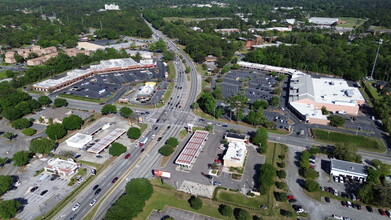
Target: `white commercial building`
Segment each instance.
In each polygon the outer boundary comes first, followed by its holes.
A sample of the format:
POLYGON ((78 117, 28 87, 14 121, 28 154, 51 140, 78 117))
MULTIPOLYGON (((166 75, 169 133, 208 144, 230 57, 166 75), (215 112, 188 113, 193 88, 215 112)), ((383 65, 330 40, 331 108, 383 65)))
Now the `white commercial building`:
POLYGON ((88 143, 91 141, 92 141, 92 136, 90 135, 79 133, 77 133, 71 137, 70 138, 66 140, 66 144, 70 147, 73 147, 81 149, 82 148, 88 143))
POLYGON ((337 22, 338 24, 339 20, 340 19, 336 18, 319 17, 311 17, 309 20, 309 22, 317 25, 332 25, 332 24, 337 22))
POLYGON ((151 95, 154 93, 156 87, 156 83, 154 82, 146 82, 144 86, 138 93, 137 96, 137 98, 142 99, 148 98, 152 96, 151 95))
POLYGON ((63 160, 59 158, 53 158, 49 160, 47 165, 44 168, 45 171, 60 175, 69 177, 76 173, 76 172, 80 166, 81 165, 76 163, 71 159, 70 158, 67 160, 63 160))
POLYGON ((105 4, 105 10, 120 10, 119 6, 113 3, 114 4, 105 4))
POLYGON ((245 159, 247 154, 247 150, 246 145, 244 142, 231 142, 228 144, 228 148, 226 152, 226 153, 223 158, 224 166, 229 167, 243 167, 245 159))
POLYGON ((361 179, 366 180, 367 177, 366 166, 361 164, 345 161, 335 159, 331 159, 331 164, 330 175, 335 176, 340 176, 349 177, 355 179, 361 179))

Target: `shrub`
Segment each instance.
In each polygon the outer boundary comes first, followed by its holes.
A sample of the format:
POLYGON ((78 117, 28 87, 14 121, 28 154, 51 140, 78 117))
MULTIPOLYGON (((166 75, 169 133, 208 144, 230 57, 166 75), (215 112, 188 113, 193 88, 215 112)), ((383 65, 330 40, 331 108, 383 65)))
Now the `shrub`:
POLYGON ((29 120, 25 118, 20 118, 12 122, 11 126, 16 129, 22 129, 30 127, 32 124, 33 123, 29 120))
POLYGON ((188 201, 191 207, 192 208, 196 210, 198 210, 202 208, 203 204, 201 199, 197 197, 193 196, 188 200, 188 201))
POLYGON ((251 218, 250 214, 245 210, 238 208, 237 207, 234 211, 235 219, 238 220, 250 220, 251 218))
POLYGON ((30 151, 37 153, 47 154, 51 152, 56 146, 56 142, 53 140, 46 138, 35 138, 37 139, 33 139, 30 143, 30 151))
POLYGON ((313 169, 307 168, 308 169, 303 169, 303 177, 307 179, 314 179, 319 177, 319 173, 313 169))
POLYGON ((172 154, 174 151, 173 147, 171 145, 167 145, 167 144, 165 145, 158 150, 158 152, 164 156, 168 156, 172 154))
POLYGON ((275 199, 280 202, 282 202, 286 201, 287 197, 287 194, 283 192, 274 192, 275 199))
POLYGON ((276 187, 279 189, 287 189, 287 184, 284 182, 275 182, 276 187))
POLYGON ((114 142, 109 149, 109 154, 113 156, 118 156, 126 152, 127 148, 123 145, 119 143, 115 142, 114 142))
POLYGON ((287 178, 286 177, 286 172, 283 170, 279 170, 276 172, 278 177, 281 179, 287 178))
POLYGON ((305 188, 310 192, 315 192, 320 191, 320 187, 319 183, 313 180, 307 180, 305 183, 305 188))
POLYGON ((219 211, 221 215, 229 217, 232 216, 233 213, 233 209, 229 206, 227 205, 223 205, 223 204, 219 206, 219 211))
POLYGON ((293 217, 294 215, 295 214, 291 211, 286 210, 282 209, 281 208, 280 213, 282 216, 293 217))
POLYGON ((281 168, 285 168, 286 166, 284 162, 279 162, 281 163, 277 163, 278 167, 281 168))
POLYGON ((31 128, 25 128, 27 129, 23 129, 22 132, 23 134, 27 136, 31 136, 35 134, 36 134, 37 131, 35 129, 31 128))
POLYGON ((27 151, 20 151, 14 154, 12 159, 14 166, 22 166, 26 165, 29 161, 29 152, 27 151))

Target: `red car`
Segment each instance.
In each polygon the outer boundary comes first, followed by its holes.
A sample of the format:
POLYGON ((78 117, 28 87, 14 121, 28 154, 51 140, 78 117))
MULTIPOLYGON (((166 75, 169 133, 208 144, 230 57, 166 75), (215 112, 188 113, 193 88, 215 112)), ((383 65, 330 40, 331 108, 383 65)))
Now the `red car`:
POLYGON ((112 181, 112 183, 115 183, 118 179, 118 177, 115 177, 112 181))
POLYGON ((385 211, 381 209, 379 209, 379 213, 383 216, 387 216, 385 211))
POLYGON ((99 105, 105 105, 107 103, 101 102, 103 103, 99 103, 99 105))
POLYGON ((131 155, 132 154, 127 154, 125 157, 125 159, 129 159, 131 155))
POLYGON ((287 200, 291 200, 296 198, 292 195, 287 195, 287 200))

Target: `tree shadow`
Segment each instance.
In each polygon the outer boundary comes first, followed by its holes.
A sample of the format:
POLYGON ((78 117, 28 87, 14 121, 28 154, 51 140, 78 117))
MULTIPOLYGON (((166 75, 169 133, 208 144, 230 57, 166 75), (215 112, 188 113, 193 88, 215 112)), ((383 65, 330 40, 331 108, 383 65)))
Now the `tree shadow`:
POLYGON ((262 164, 255 164, 253 168, 255 171, 255 173, 253 177, 254 187, 256 189, 258 189, 260 185, 259 184, 260 173, 259 172, 261 165, 262 164))

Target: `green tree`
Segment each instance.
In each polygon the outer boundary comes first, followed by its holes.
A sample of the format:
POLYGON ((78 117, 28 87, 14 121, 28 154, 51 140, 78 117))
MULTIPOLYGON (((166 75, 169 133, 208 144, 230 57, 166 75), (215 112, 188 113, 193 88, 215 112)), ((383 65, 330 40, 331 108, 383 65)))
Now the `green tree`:
POLYGON ((67 100, 65 99, 60 98, 56 98, 54 101, 53 105, 57 108, 67 106, 68 104, 67 100))
POLYGON ((48 138, 35 138, 37 139, 33 139, 30 143, 30 151, 36 153, 47 154, 51 152, 56 146, 56 142, 55 141, 48 138))
POLYGON ((190 207, 196 210, 198 210, 202 208, 203 204, 202 200, 200 198, 193 196, 188 200, 188 201, 190 205, 190 207))
POLYGON ((255 101, 254 101, 251 106, 252 111, 253 110, 266 109, 269 107, 269 103, 267 101, 260 99, 255 101))
POLYGON ((254 126, 254 125, 258 125, 263 124, 265 120, 263 114, 263 110, 261 109, 256 111, 252 110, 246 115, 245 120, 247 122, 254 126))
POLYGON ((338 159, 348 161, 353 162, 356 160, 357 152, 356 148, 353 146, 347 143, 337 143, 334 147, 333 151, 333 155, 338 159))
POLYGON ((286 172, 283 170, 280 170, 276 171, 277 176, 281 179, 287 178, 286 177, 286 172))
POLYGON ((198 98, 197 102, 202 111, 211 115, 214 115, 216 106, 216 102, 215 99, 212 94, 208 93, 203 93, 199 99, 198 98))
POLYGON ((266 129, 262 128, 258 128, 254 135, 252 136, 250 140, 252 144, 260 146, 259 145, 262 143, 266 143, 266 142, 268 138, 268 134, 266 129))
POLYGON ((330 125, 336 127, 338 127, 344 125, 346 121, 344 117, 336 115, 331 115, 327 118, 330 120, 330 125))
POLYGON ((280 98, 276 96, 273 96, 270 101, 270 105, 274 106, 272 107, 277 107, 278 106, 280 102, 280 98))
POLYGON ((319 173, 313 169, 307 168, 303 170, 303 177, 307 179, 315 179, 319 177, 319 173))
POLYGON ((315 192, 320 191, 320 186, 318 182, 313 180, 306 180, 305 184, 305 188, 310 192, 315 192))
POLYGON ((322 106, 321 111, 322 111, 322 115, 328 115, 329 113, 329 112, 325 106, 322 106))
POLYGON ((13 184, 13 180, 12 176, 0 175, 0 195, 2 195, 6 193, 7 191, 11 189, 13 184))
POLYGON ((9 219, 15 216, 18 212, 22 205, 19 201, 13 200, 2 200, 4 201, 0 202, 0 217, 3 219, 9 219))
POLYGON ((282 202, 286 201, 287 197, 287 194, 284 192, 274 192, 275 199, 280 202, 282 202))
POLYGON ((149 200, 153 193, 153 187, 151 183, 148 179, 144 178, 134 178, 136 179, 132 179, 126 186, 125 189, 127 194, 138 198, 142 200, 149 200))
POLYGON ((52 124, 48 125, 45 132, 48 136, 50 138, 53 140, 57 140, 62 138, 67 135, 67 130, 64 128, 62 124, 56 123, 54 124, 52 124))
POLYGON ((41 108, 41 104, 35 99, 31 99, 27 101, 29 105, 29 107, 33 110, 37 110, 41 108))
POLYGON ((275 182, 276 187, 279 189, 287 189, 287 184, 284 182, 275 182))
POLYGON ((109 154, 113 156, 119 156, 124 153, 126 152, 127 148, 123 145, 119 143, 115 142, 113 143, 112 143, 110 148, 109 149, 109 154))
POLYGON ((267 193, 267 191, 274 183, 274 179, 276 175, 276 170, 272 164, 266 163, 260 167, 260 172, 259 170, 260 176, 259 175, 260 187, 260 192, 263 194, 267 193))
POLYGON ((15 135, 13 133, 9 132, 5 132, 3 135, 3 137, 8 139, 11 140, 13 139, 15 135))
POLYGON ((228 217, 232 216, 233 212, 233 210, 230 206, 222 204, 219 207, 219 211, 221 215, 228 217))
POLYGON ((172 145, 170 146, 175 147, 179 145, 179 143, 178 139, 174 137, 170 137, 170 139, 169 137, 165 143, 168 145, 172 145))
POLYGON ((107 104, 103 106, 101 110, 102 115, 105 115, 113 113, 113 114, 117 113, 116 107, 115 105, 107 104))
POLYGON ((208 125, 206 127, 205 125, 205 129, 209 132, 212 132, 214 128, 212 125, 208 125))
POLYGON ((250 214, 245 210, 244 209, 236 208, 234 211, 235 219, 238 220, 250 220, 251 218, 250 214))
POLYGON ((9 107, 10 108, 8 108, 4 110, 3 109, 2 116, 5 118, 11 121, 13 121, 23 116, 22 112, 21 112, 17 109, 9 107))
POLYGON ((52 102, 52 100, 47 96, 41 96, 38 98, 38 102, 43 106, 47 106, 51 104, 52 102))
MULTIPOLYGON (((9 158, 6 157, 2 158, 0 156, 0 167, 4 166, 5 164, 9 162, 9 158)), ((0 194, 1 196, 1 192, 0 194)))
POLYGON ((244 109, 247 107, 248 99, 244 94, 239 94, 228 97, 226 100, 226 104, 227 103, 230 109, 230 110, 235 112, 235 120, 237 120, 238 121, 243 119, 243 118, 244 109))
POLYGON ((167 145, 167 144, 163 146, 157 151, 164 156, 168 156, 172 154, 174 151, 173 147, 171 145, 167 145))
POLYGON ((130 108, 126 107, 122 107, 120 110, 120 115, 125 118, 129 118, 129 117, 133 112, 130 108))
POLYGON ((12 159, 14 167, 15 166, 23 166, 27 164, 28 164, 29 160, 29 152, 27 151, 20 151, 14 154, 12 159))
POLYGON ((12 122, 11 126, 16 129, 22 129, 30 127, 32 124, 33 123, 29 120, 25 118, 21 118, 19 119, 18 119, 12 122))
POLYGON ((64 118, 62 123, 63 127, 67 130, 73 130, 80 129, 83 123, 84 123, 81 117, 72 114, 72 115, 69 116, 64 118))
POLYGON ((141 135, 141 130, 139 128, 135 127, 130 127, 127 132, 127 134, 128 138, 133 139, 138 139, 141 135))

